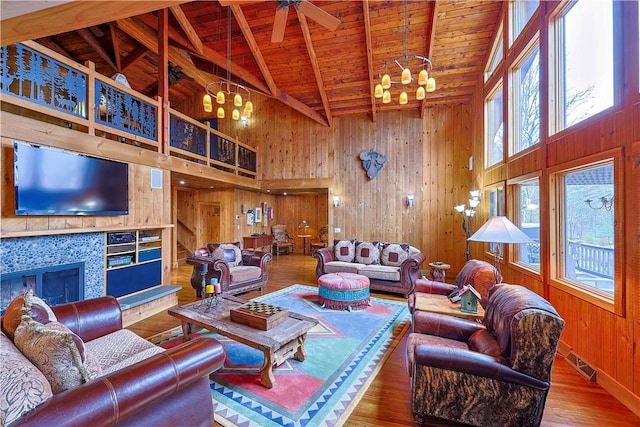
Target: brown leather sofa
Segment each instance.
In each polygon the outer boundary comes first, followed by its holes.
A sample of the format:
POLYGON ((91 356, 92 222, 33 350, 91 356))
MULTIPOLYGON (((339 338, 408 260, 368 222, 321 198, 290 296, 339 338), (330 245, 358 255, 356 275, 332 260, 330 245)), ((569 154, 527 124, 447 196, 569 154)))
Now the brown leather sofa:
POLYGON ((451 316, 419 311, 414 312, 414 332, 409 335, 407 343, 407 358, 411 376, 412 408, 417 419, 422 422, 424 417, 436 417, 478 426, 536 426, 540 424, 550 384, 551 370, 564 322, 551 304, 535 293, 519 285, 499 284, 490 289, 483 324, 471 322, 451 316))
POLYGON ((240 250, 240 242, 234 243, 208 243, 206 247, 199 248, 191 255, 187 257, 187 264, 194 266, 190 282, 198 297, 201 297, 203 273, 206 284, 210 284, 212 278, 217 278, 221 285, 222 293, 232 295, 246 292, 256 289, 262 290, 266 285, 269 276, 267 267, 267 263, 271 261, 272 257, 270 253, 254 250, 240 250))
MULTIPOLYGON (((210 427, 214 421, 208 375, 222 366, 225 358, 224 350, 219 342, 210 338, 195 339, 167 350, 149 348, 150 342, 138 337, 141 343, 132 343, 130 347, 145 348, 137 353, 132 348, 130 357, 136 362, 121 368, 123 360, 113 364, 119 368, 65 391, 50 396, 42 403, 21 415, 4 406, 9 400, 7 395, 3 396, 2 425, 7 416, 18 417, 10 422, 9 426, 97 426, 110 425, 127 426, 150 425, 182 425, 210 427), (146 359, 141 355, 154 354, 146 359)), ((120 306, 114 297, 102 297, 53 307, 56 320, 66 326, 86 343, 87 347, 106 338, 114 359, 123 358, 128 349, 115 347, 106 337, 113 335, 119 337, 128 336, 130 341, 135 341, 135 334, 122 329, 122 316, 120 306)), ((2 348, 3 394, 10 392, 4 381, 13 376, 20 382, 21 386, 11 388, 13 402, 21 398, 14 393, 25 393, 24 399, 31 402, 43 389, 30 388, 38 381, 28 379, 25 375, 37 367, 24 365, 30 363, 13 344, 10 333, 4 333, 6 315, 3 319, 2 348)))
POLYGON ((359 274, 368 277, 370 281, 370 289, 401 294, 406 298, 414 287, 415 281, 421 277, 420 265, 425 261, 425 255, 417 249, 406 244, 374 242, 359 242, 355 240, 336 240, 333 246, 318 249, 312 252, 312 256, 317 259, 317 263, 315 273, 317 278, 324 274, 342 272, 359 274))
POLYGON ((415 299, 418 294, 426 295, 430 294, 443 295, 448 295, 454 291, 461 288, 465 285, 471 285, 480 293, 481 297, 480 303, 484 307, 486 306, 489 290, 497 283, 502 282, 502 277, 492 264, 481 260, 472 259, 467 261, 455 278, 455 284, 452 284, 420 278, 415 281, 415 286, 414 291, 408 298, 408 306, 411 313, 415 306, 415 299))

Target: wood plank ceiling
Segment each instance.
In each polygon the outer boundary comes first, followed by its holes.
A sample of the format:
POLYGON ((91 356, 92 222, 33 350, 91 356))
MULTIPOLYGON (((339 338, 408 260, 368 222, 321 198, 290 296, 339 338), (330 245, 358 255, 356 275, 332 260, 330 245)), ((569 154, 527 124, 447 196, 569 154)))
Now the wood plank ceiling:
MULTIPOLYGON (((341 24, 333 32, 289 6, 283 42, 271 43, 275 16, 279 1, 176 1, 169 8, 169 101, 176 106, 190 97, 201 96, 206 82, 227 77, 228 69, 232 81, 247 86, 254 92, 277 99, 323 125, 331 126, 334 117, 350 114, 370 114, 374 121, 378 112, 408 109, 420 112, 423 105, 469 102, 490 50, 503 2, 468 0, 409 1, 326 1, 302 0, 339 19, 341 24), (400 107, 398 100, 402 85, 394 84, 392 88, 392 103, 384 104, 373 96, 373 89, 387 63, 393 80, 399 80, 400 68, 391 61, 397 57, 404 66, 404 55, 428 56, 433 64, 432 76, 436 79, 438 89, 421 102, 415 99, 415 83, 407 88, 409 103, 400 107), (231 33, 230 56, 228 38, 231 33)), ((133 89, 151 96, 158 95, 158 11, 127 15, 123 2, 111 2, 120 6, 117 10, 103 2, 103 13, 98 18, 82 7, 93 2, 74 1, 42 11, 2 20, 2 44, 30 37, 77 62, 93 61, 100 73, 110 76, 117 72, 125 73, 133 89), (55 15, 63 22, 73 22, 73 31, 61 32, 56 25, 47 33, 47 20, 55 15), (25 28, 25 21, 37 29, 29 33, 25 28), (83 17, 88 15, 87 26, 83 28, 83 17)), ((130 3, 158 4, 157 8, 166 7, 168 2, 125 2, 130 3)), ((412 60, 409 65, 415 68, 419 62, 412 60)))

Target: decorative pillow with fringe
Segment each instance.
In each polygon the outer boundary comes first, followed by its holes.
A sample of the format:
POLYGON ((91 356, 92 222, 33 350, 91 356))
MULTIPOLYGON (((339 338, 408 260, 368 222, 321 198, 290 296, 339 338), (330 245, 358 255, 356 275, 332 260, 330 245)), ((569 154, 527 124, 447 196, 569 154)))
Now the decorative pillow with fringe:
POLYGON ((30 360, 44 375, 50 383, 52 392, 56 394, 66 390, 72 389, 101 375, 100 367, 88 353, 82 340, 64 325, 56 321, 42 324, 32 319, 28 316, 24 316, 15 332, 14 343, 26 358, 30 360))
POLYGON ((50 307, 41 299, 33 294, 33 290, 29 290, 14 298, 9 304, 2 319, 2 328, 9 338, 13 339, 15 331, 22 319, 22 315, 27 315, 31 318, 41 323, 45 324, 51 321, 56 321, 57 319, 50 307))

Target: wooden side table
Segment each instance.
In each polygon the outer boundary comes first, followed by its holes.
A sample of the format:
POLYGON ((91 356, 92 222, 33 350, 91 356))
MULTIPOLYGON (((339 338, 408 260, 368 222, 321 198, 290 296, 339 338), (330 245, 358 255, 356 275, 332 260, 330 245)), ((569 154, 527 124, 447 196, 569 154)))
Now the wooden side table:
POLYGON ((451 268, 451 265, 439 262, 432 262, 428 264, 431 268, 430 273, 433 281, 445 282, 446 269, 447 270, 451 268))
POLYGON ((415 310, 420 311, 430 312, 444 314, 466 319, 481 320, 484 318, 484 308, 480 305, 478 305, 478 313, 470 313, 461 311, 461 305, 458 303, 452 303, 446 295, 426 294, 416 293, 415 310))

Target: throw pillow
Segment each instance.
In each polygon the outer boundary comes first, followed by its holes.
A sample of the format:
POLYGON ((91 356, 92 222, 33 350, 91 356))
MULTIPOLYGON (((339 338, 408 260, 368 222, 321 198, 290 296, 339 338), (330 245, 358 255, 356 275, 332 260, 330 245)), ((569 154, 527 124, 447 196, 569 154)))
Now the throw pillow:
POLYGON ((372 242, 359 242, 356 247, 356 261, 361 264, 370 265, 380 264, 380 242, 376 241, 372 242))
POLYGON ((2 328, 9 338, 13 339, 16 329, 20 323, 23 315, 27 315, 34 320, 44 324, 53 321, 57 320, 55 315, 49 306, 41 299, 33 294, 33 290, 29 290, 14 298, 8 305, 2 320, 2 328))
POLYGON ((31 363, 24 356, 4 333, 0 333, 0 358, 2 366, 2 375, 0 375, 0 413, 0 425, 6 426, 11 424, 20 417, 46 401, 53 395, 50 384, 41 372, 31 363))
POLYGON ((383 248, 381 257, 382 265, 399 267, 409 256, 409 245, 405 243, 401 244, 395 243, 388 243, 383 248))
POLYGON ((24 356, 32 362, 44 375, 50 383, 52 392, 56 394, 78 386, 102 374, 96 362, 91 363, 93 372, 89 370, 86 364, 87 360, 87 351, 82 340, 61 323, 54 321, 44 325, 25 315, 15 332, 14 343, 24 356))
POLYGON ((347 262, 352 262, 355 257, 355 242, 351 240, 335 240, 334 243, 335 258, 340 261, 347 262))
POLYGON ((222 243, 215 249, 212 255, 212 259, 223 259, 232 267, 242 264, 242 254, 240 249, 237 244, 226 243, 222 243))

